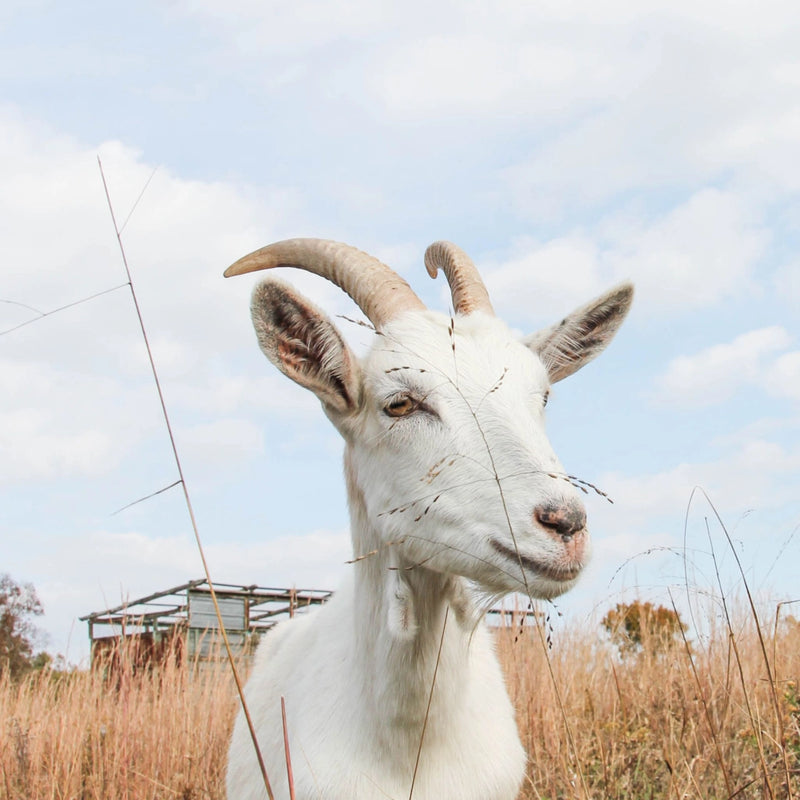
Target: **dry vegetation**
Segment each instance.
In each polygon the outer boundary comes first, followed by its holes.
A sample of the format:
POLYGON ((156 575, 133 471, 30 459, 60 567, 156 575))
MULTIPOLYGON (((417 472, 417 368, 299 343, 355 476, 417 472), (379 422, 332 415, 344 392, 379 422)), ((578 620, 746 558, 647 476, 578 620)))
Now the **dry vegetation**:
POLYGON ((653 643, 645 636, 641 648, 621 653, 591 629, 561 634, 547 654, 536 634, 517 639, 513 631, 503 631, 499 644, 524 743, 532 765, 522 798, 561 798, 695 798, 702 800, 733 798, 800 798, 800 700, 796 686, 800 671, 800 625, 791 617, 763 632, 769 670, 752 616, 744 612, 736 614, 732 629, 705 619, 712 628, 702 639, 685 643, 681 637, 668 648, 660 636, 653 643), (551 666, 559 697, 548 674, 551 666))
MULTIPOLYGON (((508 671, 510 691, 517 707, 521 734, 533 764, 521 798, 676 798, 800 798, 800 701, 796 684, 800 673, 800 625, 783 611, 781 624, 765 623, 763 651, 751 613, 737 612, 732 630, 706 618, 707 634, 665 647, 663 638, 623 652, 608 640, 599 627, 559 632, 549 650, 536 629, 504 628, 498 634, 499 651, 508 671), (560 691, 554 692, 550 668, 560 691)), ((135 674, 123 666, 110 683, 99 672, 39 673, 20 683, 0 679, 0 797, 16 800, 44 799, 147 798, 224 798, 224 756, 236 703, 228 673, 202 672, 191 677, 186 667, 171 661, 157 670, 135 674)))
POLYGON ((235 693, 227 673, 208 670, 193 675, 173 657, 157 669, 134 672, 123 654, 111 680, 104 679, 102 670, 61 673, 35 672, 19 684, 0 678, 0 798, 11 800, 133 800, 178 798, 188 800, 224 797, 224 758, 235 709, 235 693))

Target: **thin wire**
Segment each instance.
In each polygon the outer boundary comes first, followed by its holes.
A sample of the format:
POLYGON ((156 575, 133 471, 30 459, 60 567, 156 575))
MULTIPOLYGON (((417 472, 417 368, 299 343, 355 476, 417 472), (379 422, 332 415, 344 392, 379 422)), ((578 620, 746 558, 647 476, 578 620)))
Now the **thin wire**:
POLYGON ((129 284, 125 283, 96 293, 46 312, 41 312, 27 305, 13 301, 4 300, 1 302, 17 305, 28 308, 38 314, 39 316, 16 325, 10 328, 0 331, 0 336, 5 335, 35 322, 38 322, 49 316, 84 303, 123 288, 129 284))
POLYGON ((254 726, 246 703, 243 688, 224 624, 200 537, 198 528, 167 409, 149 341, 137 297, 113 208, 101 160, 98 155, 98 164, 109 210, 117 239, 132 298, 141 330, 167 430, 192 527, 224 644, 242 707, 253 743, 269 800, 274 800, 273 794, 257 739, 254 726))
POLYGON ((158 169, 158 166, 156 166, 145 183, 141 191, 130 210, 119 230, 120 236, 125 229, 129 221, 150 184, 158 169))
POLYGON ((182 481, 178 480, 158 490, 139 499, 125 505, 112 513, 111 516, 117 515, 123 511, 132 507, 140 503, 157 496, 179 485, 182 481))
POLYGON ((1 303, 19 306, 35 313, 41 317, 45 313, 27 304, 21 302, 10 300, 4 299, 0 301, 1 303))

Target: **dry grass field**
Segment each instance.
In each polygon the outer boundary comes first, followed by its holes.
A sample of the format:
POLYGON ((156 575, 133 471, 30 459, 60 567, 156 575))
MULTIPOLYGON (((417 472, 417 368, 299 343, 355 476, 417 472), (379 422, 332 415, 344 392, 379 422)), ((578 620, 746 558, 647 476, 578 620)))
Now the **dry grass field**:
MULTIPOLYGON (((531 766, 521 797, 530 800, 565 798, 699 798, 800 798, 800 626, 783 607, 777 625, 774 606, 761 622, 762 643, 751 613, 743 605, 730 624, 709 615, 702 638, 688 634, 688 645, 678 636, 670 646, 643 638, 641 646, 622 654, 598 626, 558 633, 548 647, 546 634, 531 626, 521 636, 514 626, 498 630, 498 644, 531 766)), ((224 798, 224 764, 226 745, 236 707, 235 693, 225 667, 191 676, 187 668, 172 661, 154 671, 135 674, 123 665, 110 683, 97 672, 37 673, 21 683, 0 682, 0 797, 10 800, 183 799, 224 798)))
POLYGON ((800 798, 800 699, 797 688, 800 671, 800 624, 788 617, 775 628, 774 619, 765 625, 763 647, 751 615, 743 610, 735 615, 731 627, 704 620, 712 628, 702 640, 685 643, 681 637, 670 646, 644 640, 643 647, 623 657, 593 629, 562 633, 549 651, 531 636, 515 641, 510 631, 500 633, 499 647, 518 715, 519 726, 531 764, 522 798, 536 800, 563 798, 655 799, 800 798))
POLYGON ((156 670, 134 674, 123 654, 112 681, 106 681, 100 670, 51 675, 40 671, 17 685, 0 678, 0 795, 5 800, 116 800, 224 798, 224 758, 235 710, 235 694, 227 674, 209 670, 194 676, 173 658, 156 670))

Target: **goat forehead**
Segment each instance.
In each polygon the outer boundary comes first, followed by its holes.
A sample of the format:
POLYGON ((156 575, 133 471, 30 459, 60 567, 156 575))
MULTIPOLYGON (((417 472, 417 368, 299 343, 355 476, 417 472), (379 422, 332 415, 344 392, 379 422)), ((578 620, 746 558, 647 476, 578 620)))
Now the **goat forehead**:
POLYGON ((429 373, 434 380, 437 375, 457 382, 466 391, 471 383, 480 391, 488 390, 504 373, 513 373, 513 379, 522 380, 528 386, 545 388, 548 383, 546 371, 540 359, 519 341, 501 319, 479 312, 466 316, 449 317, 436 311, 409 312, 394 320, 382 330, 366 359, 369 370, 376 377, 402 372, 405 367, 418 374, 429 373))

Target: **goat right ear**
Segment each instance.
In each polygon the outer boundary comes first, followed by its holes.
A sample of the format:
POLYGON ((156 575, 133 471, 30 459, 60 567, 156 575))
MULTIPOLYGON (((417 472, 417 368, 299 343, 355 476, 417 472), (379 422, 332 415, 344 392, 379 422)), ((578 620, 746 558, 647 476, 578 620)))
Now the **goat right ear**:
POLYGON ((254 289, 251 302, 251 313, 259 344, 268 359, 291 379, 314 392, 326 408, 338 415, 347 416, 359 409, 361 394, 361 372, 356 358, 329 318, 309 301, 286 284, 273 279, 258 284, 254 289))
POLYGON ((547 370, 551 383, 559 381, 575 372, 602 352, 616 333, 630 309, 634 291, 632 283, 627 282, 618 285, 599 297, 571 313, 559 323, 526 338, 522 341, 541 358, 547 370))

